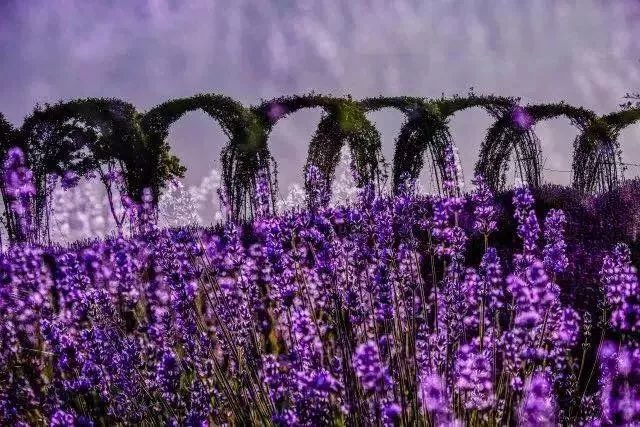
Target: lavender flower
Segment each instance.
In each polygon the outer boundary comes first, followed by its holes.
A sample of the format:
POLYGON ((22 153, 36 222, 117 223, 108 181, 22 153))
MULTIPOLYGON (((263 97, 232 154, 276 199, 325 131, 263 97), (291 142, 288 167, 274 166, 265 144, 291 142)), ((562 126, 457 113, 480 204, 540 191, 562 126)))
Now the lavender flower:
POLYGON ((519 416, 520 422, 523 426, 527 426, 555 425, 555 405, 549 380, 543 373, 534 374, 525 390, 525 396, 519 411, 519 416))
POLYGON ((377 346, 374 342, 369 341, 358 346, 353 359, 353 367, 357 376, 366 392, 371 393, 382 393, 389 389, 392 384, 392 380, 388 370, 382 363, 377 346))
POLYGON ((473 182, 476 188, 472 195, 472 201, 474 205, 474 220, 473 227, 475 231, 484 235, 487 235, 496 230, 497 226, 496 217, 496 209, 494 204, 493 195, 485 180, 482 176, 477 176, 473 182))
POLYGON ((444 154, 444 159, 445 167, 443 181, 443 189, 445 194, 449 196, 458 196, 463 186, 462 175, 462 170, 459 159, 457 147, 452 144, 445 145, 444 154))
POLYGON ((639 288, 636 268, 631 264, 629 247, 623 244, 617 244, 612 253, 605 255, 600 273, 601 279, 603 283, 605 295, 612 311, 611 322, 614 327, 624 332, 635 332, 640 331, 640 301, 638 295, 639 288))
POLYGON ((78 182, 79 182, 80 178, 75 172, 71 171, 66 171, 63 175, 61 181, 61 185, 63 189, 67 190, 77 186, 78 182))
POLYGON ((491 408, 495 402, 495 398, 493 391, 492 370, 493 368, 489 356, 483 353, 474 345, 465 344, 460 349, 457 355, 455 367, 456 385, 458 392, 464 395, 464 404, 465 408, 483 411, 491 408))
POLYGON ((423 409, 428 412, 432 412, 436 414, 445 415, 449 413, 449 405, 445 382, 440 376, 436 374, 424 373, 419 379, 419 392, 420 402, 423 409))
POLYGON ((308 203, 310 209, 314 210, 327 205, 330 197, 329 189, 326 182, 326 178, 322 176, 322 173, 318 167, 314 165, 308 165, 305 177, 305 181, 307 189, 308 203))
POLYGON ((566 244, 564 238, 564 227, 566 223, 566 218, 562 210, 551 209, 547 215, 545 222, 544 236, 546 241, 543 251, 545 267, 552 272, 559 273, 564 272, 568 265, 568 259, 566 255, 566 244))
POLYGON ((255 202, 255 207, 258 218, 263 217, 269 214, 271 205, 271 193, 270 184, 267 171, 264 169, 260 169, 257 175, 255 193, 256 193, 255 202))
POLYGON ((602 415, 601 420, 603 424, 620 426, 625 425, 634 425, 640 422, 640 377, 640 355, 637 349, 632 350, 628 348, 619 346, 610 341, 604 343, 600 352, 600 358, 602 366, 602 376, 600 380, 602 387, 601 397, 602 415))
POLYGON ((534 121, 531 115, 527 111, 525 107, 519 106, 515 106, 511 112, 511 117, 513 122, 517 128, 523 131, 529 129, 533 125, 534 121))

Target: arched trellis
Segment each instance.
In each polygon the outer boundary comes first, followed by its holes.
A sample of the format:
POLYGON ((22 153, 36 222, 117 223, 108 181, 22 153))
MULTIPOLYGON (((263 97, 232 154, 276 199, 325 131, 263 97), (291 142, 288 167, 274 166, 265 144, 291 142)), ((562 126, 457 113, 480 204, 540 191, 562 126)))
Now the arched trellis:
POLYGON ((492 95, 486 96, 479 96, 470 92, 466 97, 455 96, 448 98, 443 97, 435 100, 413 97, 383 97, 369 98, 361 101, 362 107, 368 111, 374 111, 383 108, 395 108, 402 112, 407 118, 396 140, 396 146, 393 165, 393 186, 395 190, 405 177, 416 179, 424 165, 424 155, 427 150, 435 166, 435 175, 438 185, 445 173, 445 147, 453 143, 448 128, 448 121, 455 113, 470 108, 479 107, 485 109, 494 117, 498 117, 511 109, 517 102, 516 98, 497 97, 492 95))
POLYGON ((378 180, 380 173, 379 165, 382 159, 380 135, 376 128, 365 116, 365 112, 358 103, 349 98, 339 98, 311 93, 303 96, 283 97, 263 102, 252 109, 257 113, 267 125, 268 134, 279 120, 301 109, 308 108, 323 108, 324 114, 310 143, 305 171, 312 165, 317 166, 328 182, 332 181, 339 160, 340 152, 346 142, 353 155, 357 178, 356 184, 360 186, 378 180))
POLYGON ((437 100, 432 101, 440 114, 448 125, 450 118, 457 113, 470 108, 481 108, 488 112, 493 118, 498 119, 514 109, 520 98, 507 97, 503 97, 492 95, 477 95, 470 91, 467 96, 463 97, 456 95, 450 98, 443 97, 437 100))
POLYGON ((489 130, 481 147, 480 155, 476 168, 476 173, 482 174, 486 179, 489 185, 496 190, 505 188, 507 167, 513 151, 515 151, 522 178, 531 186, 539 186, 541 182, 541 151, 540 142, 533 132, 534 125, 541 121, 559 117, 567 117, 575 127, 583 131, 589 127, 596 118, 595 113, 581 107, 574 107, 561 102, 556 104, 533 105, 522 107, 517 105, 511 110, 504 113, 489 130))
POLYGON ((413 179, 417 178, 424 164, 424 153, 428 150, 435 167, 436 180, 441 180, 444 175, 444 148, 452 142, 444 119, 437 109, 424 98, 412 97, 380 97, 363 99, 360 103, 362 109, 368 112, 375 111, 385 108, 391 108, 396 109, 405 115, 406 121, 402 124, 400 132, 396 139, 393 163, 393 176, 392 187, 396 190, 405 178, 413 179))
POLYGON ((270 172, 274 163, 269 151, 267 143, 268 124, 252 110, 229 97, 215 94, 199 94, 191 97, 172 100, 159 105, 145 113, 142 119, 142 126, 152 148, 152 157, 157 173, 153 176, 154 188, 158 191, 165 178, 176 170, 162 170, 168 165, 174 165, 174 157, 169 155, 169 149, 167 138, 171 125, 189 111, 201 110, 218 122, 229 139, 228 144, 223 147, 221 156, 223 172, 223 184, 234 217, 249 217, 253 206, 251 201, 255 190, 255 181, 258 170, 265 169, 270 172))
POLYGON ((25 153, 27 164, 32 170, 36 188, 36 194, 33 217, 36 230, 42 230, 43 221, 47 220, 45 213, 49 189, 48 180, 51 175, 61 176, 70 172, 82 177, 97 171, 103 182, 109 186, 111 179, 102 168, 105 164, 117 167, 122 172, 125 188, 134 197, 140 197, 150 172, 150 165, 147 161, 149 153, 144 134, 140 126, 138 113, 131 104, 117 99, 87 98, 37 107, 31 115, 27 117, 16 134, 15 144, 21 147, 25 153))
POLYGON ((626 127, 635 123, 640 120, 640 108, 631 108, 625 110, 608 114, 594 120, 588 124, 576 140, 573 159, 573 172, 574 176, 573 183, 574 188, 584 193, 593 192, 597 189, 604 191, 616 187, 622 177, 618 165, 622 163, 620 146, 618 140, 620 132, 626 127))

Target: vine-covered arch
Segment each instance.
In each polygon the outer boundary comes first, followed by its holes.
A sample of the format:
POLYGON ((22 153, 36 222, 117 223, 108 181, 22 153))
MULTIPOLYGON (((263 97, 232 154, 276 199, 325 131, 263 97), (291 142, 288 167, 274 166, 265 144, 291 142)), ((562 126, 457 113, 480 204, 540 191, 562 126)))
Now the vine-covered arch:
POLYGON ((631 108, 602 116, 590 122, 576 139, 573 160, 574 188, 584 193, 593 192, 597 189, 604 191, 614 188, 622 178, 621 171, 617 166, 622 162, 620 145, 618 139, 620 132, 626 127, 635 123, 640 120, 640 108, 631 108))
POLYGON ((395 192, 405 178, 413 179, 417 178, 424 164, 424 153, 428 149, 436 171, 436 180, 444 175, 444 149, 447 144, 451 144, 450 136, 446 124, 438 110, 425 99, 416 97, 381 97, 369 98, 360 101, 361 107, 368 112, 375 111, 385 108, 391 108, 396 109, 404 114, 406 118, 396 139, 393 162, 393 178, 392 185, 395 192))
POLYGON ((108 165, 120 169, 123 174, 125 189, 133 198, 140 198, 143 188, 148 185, 147 179, 150 169, 147 161, 148 151, 137 111, 130 103, 116 99, 88 98, 36 107, 33 113, 25 119, 16 136, 16 144, 23 149, 27 163, 33 173, 36 189, 34 212, 34 224, 37 230, 42 229, 42 221, 46 219, 45 212, 49 189, 48 180, 51 175, 62 176, 66 173, 72 173, 82 177, 97 172, 104 184, 110 185, 111 177, 102 167, 108 165))
MULTIPOLYGON (((497 119, 514 111, 520 99, 512 97, 504 97, 492 95, 475 95, 472 88, 466 96, 455 95, 449 98, 442 97, 432 101, 436 108, 443 118, 448 127, 451 118, 457 113, 472 108, 480 108, 489 113, 492 118, 497 119)), ((536 135, 532 135, 534 139, 536 135)))
POLYGON ((301 109, 308 108, 323 108, 323 116, 311 140, 305 167, 305 173, 311 165, 317 166, 327 181, 332 182, 336 167, 340 159, 340 152, 345 143, 350 147, 354 160, 354 164, 357 174, 356 185, 361 186, 367 183, 376 181, 380 176, 379 164, 382 159, 380 135, 376 128, 365 116, 365 112, 360 105, 349 97, 345 98, 336 98, 331 96, 319 95, 312 92, 306 95, 289 97, 283 97, 264 102, 253 108, 267 126, 267 135, 279 120, 301 109))
POLYGON ((496 190, 501 190, 505 187, 507 166, 514 150, 516 154, 516 161, 519 168, 521 177, 530 185, 535 187, 541 184, 542 171, 541 158, 541 148, 539 140, 532 130, 535 124, 541 121, 559 117, 567 117, 573 125, 582 130, 586 129, 597 117, 592 111, 579 107, 574 107, 562 102, 555 104, 530 105, 525 107, 517 106, 504 113, 489 130, 481 147, 480 157, 476 166, 476 172, 485 176, 489 185, 496 190))
POLYGON ((414 97, 383 97, 369 98, 361 101, 362 107, 368 111, 373 111, 383 108, 394 108, 404 113, 407 118, 397 138, 393 164, 393 186, 395 190, 405 177, 416 179, 424 165, 424 155, 427 149, 434 165, 435 177, 438 187, 445 172, 445 147, 453 144, 448 125, 449 120, 455 113, 470 108, 483 108, 493 116, 497 117, 512 109, 517 102, 516 98, 499 97, 493 95, 479 96, 471 92, 465 97, 455 95, 450 98, 429 99, 414 97))
POLYGON ((251 216, 253 206, 252 201, 257 173, 261 169, 266 169, 271 177, 271 167, 274 162, 270 154, 266 139, 267 129, 266 123, 250 109, 229 97, 215 94, 199 94, 191 97, 171 100, 157 106, 145 113, 142 119, 142 126, 148 139, 152 152, 152 159, 156 172, 153 178, 154 188, 158 193, 165 179, 175 171, 184 172, 184 168, 180 166, 175 156, 170 155, 167 138, 171 125, 189 111, 201 110, 218 122, 229 140, 228 144, 223 147, 221 155, 223 183, 234 218, 251 216))

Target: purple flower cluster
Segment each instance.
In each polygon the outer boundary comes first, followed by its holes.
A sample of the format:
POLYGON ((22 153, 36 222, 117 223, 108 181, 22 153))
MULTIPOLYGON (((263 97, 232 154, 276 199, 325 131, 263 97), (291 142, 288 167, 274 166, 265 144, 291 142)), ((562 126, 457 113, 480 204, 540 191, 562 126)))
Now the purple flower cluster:
POLYGON ((544 235, 546 243, 543 249, 543 254, 545 266, 548 270, 556 273, 560 273, 564 272, 568 265, 568 259, 566 253, 566 244, 564 238, 564 227, 566 223, 566 218, 564 214, 561 210, 551 209, 547 215, 544 226, 544 235))
POLYGON ((638 295, 639 287, 636 267, 631 264, 630 253, 629 247, 625 244, 618 244, 613 250, 611 254, 605 254, 601 271, 601 276, 604 287, 604 293, 611 312, 611 322, 613 327, 623 332, 630 333, 636 333, 640 331, 640 296, 638 295))
POLYGON ((472 201, 474 205, 474 230, 486 236, 497 229, 496 215, 497 216, 496 208, 491 190, 482 176, 477 176, 473 182, 476 188, 472 195, 472 201))

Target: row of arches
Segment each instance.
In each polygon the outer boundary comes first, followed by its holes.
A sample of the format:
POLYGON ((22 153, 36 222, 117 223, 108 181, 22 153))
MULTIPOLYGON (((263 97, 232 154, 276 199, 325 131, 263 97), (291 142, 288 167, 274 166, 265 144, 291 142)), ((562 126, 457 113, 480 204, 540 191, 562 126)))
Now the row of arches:
POLYGON ((541 144, 534 132, 535 124, 546 120, 564 117, 576 128, 573 161, 573 187, 584 193, 610 189, 620 181, 620 151, 617 139, 622 129, 640 120, 640 109, 628 109, 600 116, 587 109, 562 103, 521 106, 518 98, 470 94, 448 98, 396 97, 376 97, 360 100, 312 93, 264 100, 254 106, 246 106, 231 98, 220 94, 201 94, 167 101, 142 114, 127 102, 117 99, 89 98, 36 107, 19 128, 12 127, 0 113, 0 154, 4 155, 10 147, 19 146, 25 154, 28 166, 32 169, 37 191, 35 213, 37 225, 42 225, 47 201, 47 177, 72 172, 81 176, 96 175, 108 185, 108 169, 121 169, 125 189, 136 200, 145 188, 151 188, 156 199, 169 179, 183 176, 186 169, 171 151, 167 139, 171 126, 188 112, 200 110, 219 123, 228 140, 221 153, 223 185, 235 218, 252 217, 252 200, 258 170, 266 170, 273 189, 277 186, 275 160, 271 154, 268 142, 270 134, 280 120, 302 109, 319 108, 323 114, 310 142, 306 166, 316 165, 328 182, 332 179, 343 146, 348 146, 354 159, 356 184, 360 185, 380 179, 381 149, 380 133, 368 118, 369 113, 385 109, 397 110, 405 118, 395 142, 392 173, 393 187, 397 187, 405 177, 417 178, 427 158, 432 164, 437 181, 444 176, 445 147, 453 143, 448 124, 457 112, 472 108, 481 108, 488 112, 494 121, 482 142, 475 172, 483 175, 494 190, 499 191, 506 186, 506 174, 510 159, 515 155, 518 172, 533 187, 541 184, 541 144))

